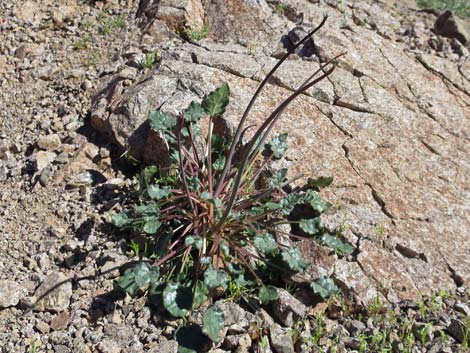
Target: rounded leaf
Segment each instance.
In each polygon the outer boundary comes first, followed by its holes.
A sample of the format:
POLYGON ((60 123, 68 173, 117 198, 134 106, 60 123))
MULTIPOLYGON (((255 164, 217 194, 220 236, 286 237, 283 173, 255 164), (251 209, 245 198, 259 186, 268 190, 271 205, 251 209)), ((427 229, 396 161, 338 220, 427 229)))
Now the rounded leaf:
POLYGON ((315 217, 317 218, 308 219, 304 219, 300 220, 299 225, 301 229, 301 230, 310 235, 314 235, 318 233, 320 231, 321 227, 321 222, 319 217, 315 217))
POLYGON ((204 116, 205 112, 202 106, 198 103, 194 101, 192 101, 187 109, 186 108, 185 115, 185 120, 189 122, 196 122, 202 118, 204 116))
POLYGON ((284 133, 274 137, 267 145, 268 150, 272 153, 275 159, 279 159, 283 157, 286 152, 288 147, 287 144, 287 140, 288 134, 284 133))
POLYGON ((314 292, 315 293, 319 295, 324 299, 336 294, 339 292, 339 289, 331 278, 327 277, 322 277, 317 280, 311 283, 311 287, 314 292))
POLYGON ((268 286, 262 286, 259 290, 258 297, 263 304, 267 304, 272 301, 279 299, 279 295, 276 287, 270 285, 268 286))
POLYGON ((203 331, 212 341, 217 342, 221 341, 220 332, 224 326, 224 312, 220 309, 215 307, 211 307, 205 312, 203 319, 203 331))
POLYGON ((281 253, 282 260, 287 264, 290 270, 297 272, 299 272, 305 269, 307 265, 306 264, 302 258, 300 253, 298 249, 293 247, 289 247, 287 250, 283 250, 281 253))
POLYGON ((148 263, 142 262, 131 268, 126 270, 122 276, 118 279, 117 283, 120 288, 124 290, 132 296, 136 294, 139 290, 143 291, 158 282, 159 274, 159 268, 155 266, 149 267, 148 263))
POLYGON ((113 213, 111 216, 111 221, 113 225, 119 228, 121 228, 128 224, 131 221, 126 213, 122 212, 124 213, 113 213))
POLYGON ((219 270, 212 268, 214 267, 210 267, 205 271, 204 276, 204 282, 206 286, 210 289, 218 288, 227 289, 229 280, 229 276, 223 270, 219 270))
POLYGON ((170 129, 176 125, 176 119, 169 115, 161 112, 162 111, 157 110, 149 112, 148 118, 150 123, 150 127, 154 130, 159 131, 169 131, 170 129))
POLYGON ((143 229, 145 233, 150 234, 155 234, 158 230, 161 224, 159 221, 156 217, 146 217, 143 229))
POLYGON ((179 285, 180 284, 169 283, 165 288, 163 292, 163 303, 165 308, 169 313, 175 317, 183 317, 188 315, 192 307, 192 291, 190 287, 179 285))
POLYGON ((321 243, 325 245, 330 247, 336 251, 344 254, 349 255, 354 252, 354 247, 338 238, 329 234, 326 233, 322 235, 321 239, 321 243))
POLYGON ((149 196, 153 199, 158 200, 168 196, 171 190, 171 187, 167 186, 160 186, 157 184, 152 184, 154 185, 150 185, 147 191, 149 196))
POLYGON ((277 244, 274 238, 271 234, 267 233, 262 234, 264 235, 259 236, 255 236, 253 242, 255 247, 257 251, 265 255, 275 253, 278 248, 277 244))

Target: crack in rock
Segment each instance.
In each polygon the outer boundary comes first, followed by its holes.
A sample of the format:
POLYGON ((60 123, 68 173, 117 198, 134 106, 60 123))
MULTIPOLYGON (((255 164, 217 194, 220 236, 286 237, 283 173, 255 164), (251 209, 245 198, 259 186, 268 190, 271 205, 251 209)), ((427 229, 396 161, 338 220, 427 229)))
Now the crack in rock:
MULTIPOLYGON (((469 97, 470 97, 470 93, 459 85, 455 83, 452 81, 441 72, 438 71, 428 65, 421 56, 422 55, 416 55, 415 57, 418 62, 423 65, 424 68, 435 75, 441 79, 443 83, 447 86, 450 84, 458 90, 460 91, 469 97)), ((461 73, 460 69, 458 71, 461 73)))
POLYGON ((428 260, 424 253, 419 253, 412 249, 401 244, 396 244, 395 249, 402 255, 407 258, 416 259, 420 259, 425 262, 426 262, 427 264, 428 260))
POLYGON ((373 198, 380 207, 382 211, 382 213, 386 216, 391 220, 392 224, 395 224, 395 218, 386 208, 386 206, 384 200, 380 197, 378 193, 373 187, 370 182, 369 182, 362 176, 354 165, 354 164, 349 157, 349 150, 347 146, 346 145, 347 142, 351 140, 352 139, 349 139, 343 143, 342 148, 343 149, 345 153, 345 157, 349 163, 351 167, 356 173, 363 181, 366 186, 370 188, 371 192, 373 198))

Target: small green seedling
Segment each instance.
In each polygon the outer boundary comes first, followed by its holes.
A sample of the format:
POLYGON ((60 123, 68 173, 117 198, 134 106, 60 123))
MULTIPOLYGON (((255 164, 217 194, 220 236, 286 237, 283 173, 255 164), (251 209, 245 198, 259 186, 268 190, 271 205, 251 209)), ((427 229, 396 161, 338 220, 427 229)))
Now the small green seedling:
POLYGON ((206 38, 208 36, 209 32, 209 28, 207 24, 203 24, 202 26, 198 26, 194 24, 185 29, 184 32, 187 38, 193 41, 199 41, 206 38))
POLYGON ((142 59, 139 63, 140 68, 143 69, 150 69, 152 68, 158 63, 159 59, 156 53, 157 52, 149 52, 151 53, 146 53, 142 59))

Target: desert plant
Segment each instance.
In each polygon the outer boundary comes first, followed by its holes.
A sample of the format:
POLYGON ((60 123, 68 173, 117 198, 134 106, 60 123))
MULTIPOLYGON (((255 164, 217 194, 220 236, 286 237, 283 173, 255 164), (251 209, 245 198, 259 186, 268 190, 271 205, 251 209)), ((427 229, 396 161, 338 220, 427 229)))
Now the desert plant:
POLYGON ((104 21, 103 25, 100 30, 100 34, 104 35, 108 35, 111 31, 124 28, 125 24, 125 19, 124 15, 117 15, 119 16, 111 17, 104 21))
MULTIPOLYGON (((145 168, 138 179, 136 196, 122 212, 111 214, 112 223, 119 228, 142 232, 155 238, 155 251, 158 259, 152 264, 143 262, 125 272, 117 284, 131 295, 147 291, 151 302, 161 303, 170 314, 182 318, 212 298, 223 295, 236 298, 248 295, 262 303, 267 303, 278 298, 277 289, 272 285, 279 283, 279 271, 298 272, 304 270, 306 265, 293 241, 308 238, 332 246, 340 253, 350 253, 354 249, 328 232, 321 224, 320 215, 331 206, 318 195, 319 188, 331 184, 332 178, 309 179, 305 186, 289 187, 291 182, 301 177, 287 179, 287 169, 273 170, 264 182, 260 182, 268 173, 271 161, 284 157, 287 147, 287 134, 281 134, 266 142, 274 125, 288 105, 297 97, 333 72, 336 58, 324 64, 270 114, 245 145, 242 138, 247 129, 244 125, 254 103, 265 85, 289 54, 285 55, 274 67, 256 90, 242 117, 232 139, 216 134, 214 126, 222 120, 230 95, 229 85, 224 84, 206 96, 201 103, 193 101, 186 110, 176 118, 159 110, 149 112, 149 125, 161 138, 168 153, 167 163, 145 168), (294 216, 294 210, 300 207, 310 210, 310 215, 299 219, 294 216), (279 230, 282 223, 296 226, 297 235, 279 230), (205 117, 208 121, 207 131, 203 134, 198 124, 205 117), (277 239, 291 237, 290 246, 277 239)), ((217 340, 219 330, 223 327, 223 314, 219 309, 211 308, 206 313, 203 332, 213 340, 217 340)), ((339 290, 331 279, 324 278, 311 286, 323 298, 333 294, 339 290)), ((295 46, 294 50, 324 25, 326 19, 295 46)))
POLYGON ((422 8, 433 8, 441 11, 448 10, 454 11, 458 15, 462 17, 470 17, 470 3, 466 0, 417 0, 417 5, 422 8))
POLYGON ((156 52, 149 52, 148 54, 147 52, 139 63, 140 68, 143 69, 149 69, 153 67, 158 63, 160 59, 157 54, 156 52))
POLYGON ((187 38, 193 41, 198 41, 204 39, 208 36, 209 32, 209 28, 207 24, 203 24, 202 26, 192 25, 184 29, 184 33, 187 38))

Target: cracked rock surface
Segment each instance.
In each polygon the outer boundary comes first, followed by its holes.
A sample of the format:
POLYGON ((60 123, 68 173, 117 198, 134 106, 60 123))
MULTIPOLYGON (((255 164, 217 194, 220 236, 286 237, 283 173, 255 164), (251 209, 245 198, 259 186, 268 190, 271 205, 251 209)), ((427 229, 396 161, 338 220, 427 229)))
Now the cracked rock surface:
MULTIPOLYGON (((247 124, 257 124, 285 97, 322 63, 343 51, 347 54, 339 60, 339 68, 327 80, 312 88, 289 108, 276 126, 276 132, 289 132, 288 158, 292 174, 304 173, 314 177, 325 175, 334 176, 335 182, 324 194, 335 205, 326 218, 332 228, 347 223, 349 236, 358 245, 358 254, 351 264, 336 266, 334 273, 366 303, 371 296, 348 281, 348 271, 379 288, 390 302, 415 299, 441 289, 451 290, 470 282, 469 195, 470 82, 466 73, 470 58, 465 48, 462 53, 436 51, 424 43, 417 49, 406 33, 415 33, 428 22, 411 23, 409 19, 397 16, 400 4, 388 12, 366 2, 339 9, 333 5, 298 0, 283 2, 296 19, 302 13, 301 28, 306 32, 320 22, 324 14, 330 15, 326 26, 314 36, 312 49, 307 57, 296 53, 278 71, 259 99, 247 124), (346 22, 340 10, 353 18, 346 22)), ((104 89, 94 99, 96 108, 92 110, 92 124, 99 130, 109 135, 138 159, 152 163, 158 152, 145 124, 147 112, 158 107, 163 111, 174 114, 186 107, 190 101, 201 98, 223 82, 229 82, 232 96, 227 115, 231 124, 235 125, 259 82, 276 62, 275 53, 283 48, 282 38, 299 30, 299 24, 268 9, 263 1, 253 3, 225 2, 220 11, 233 11, 235 4, 240 12, 230 14, 230 19, 221 25, 211 3, 202 1, 206 22, 213 26, 208 38, 197 42, 171 42, 162 51, 162 61, 156 69, 138 78, 125 89, 115 89, 120 73, 103 79, 104 89), (254 15, 259 16, 256 24, 251 23, 254 15)))

